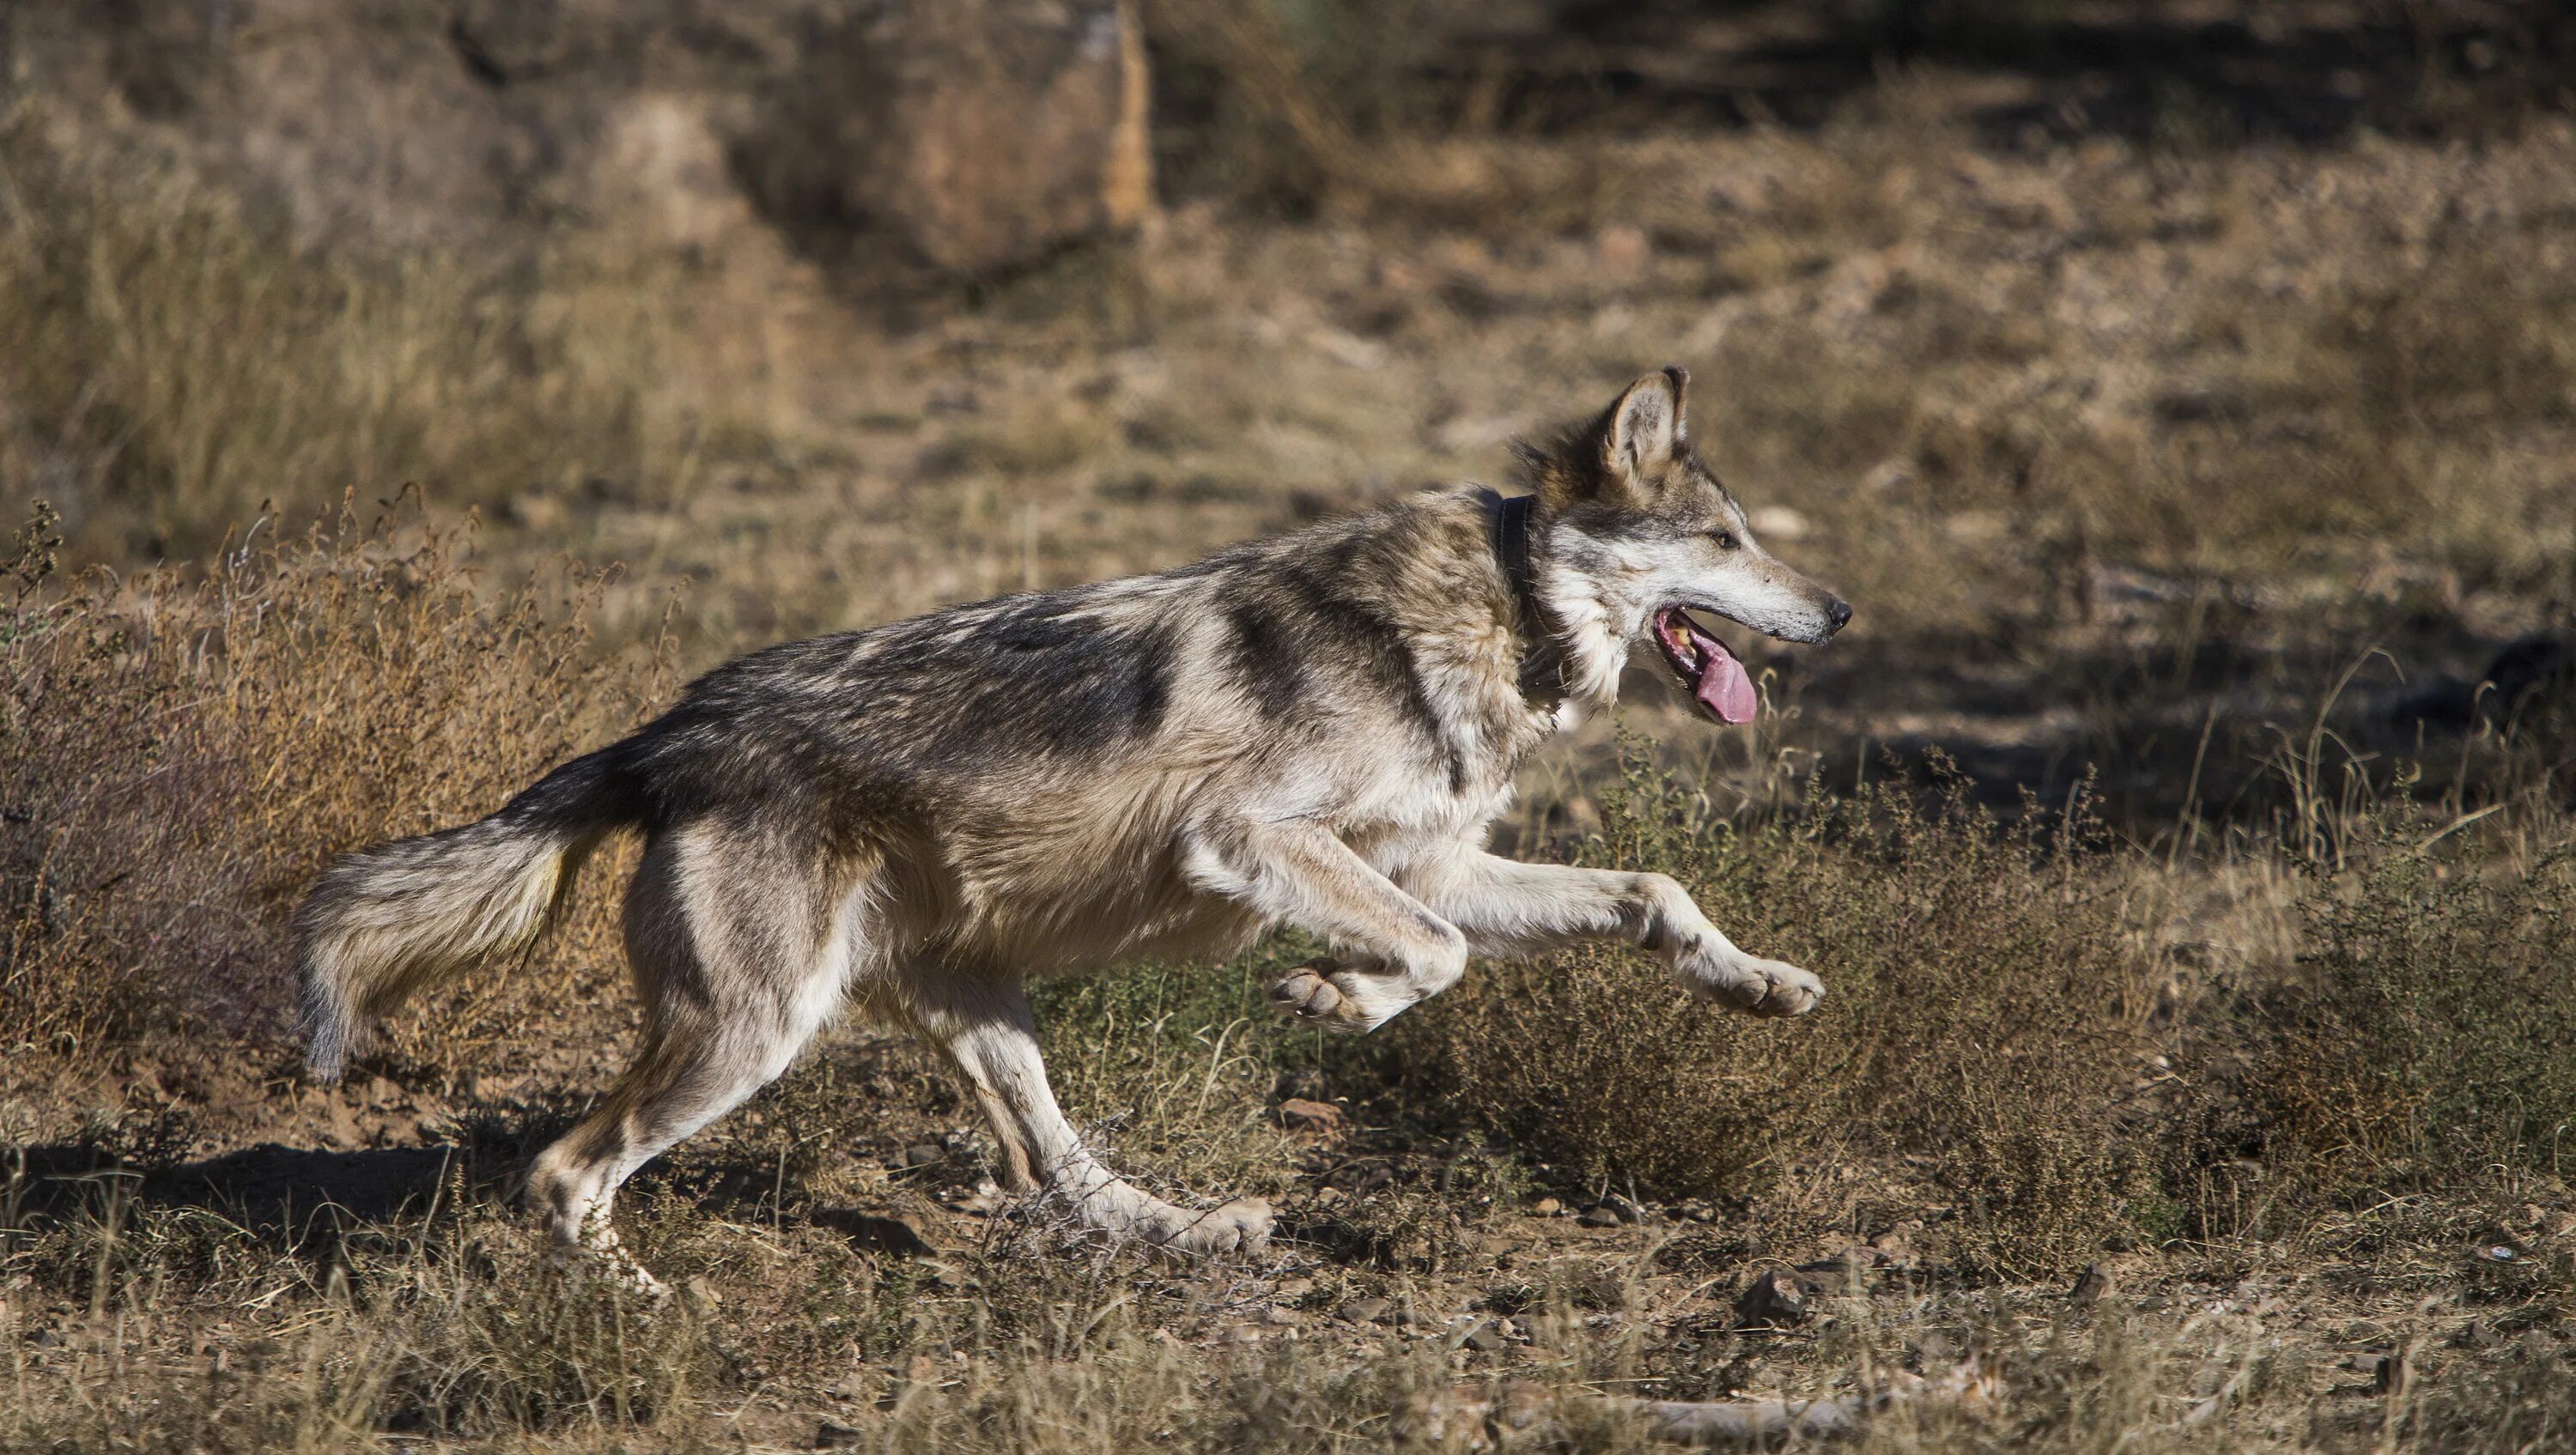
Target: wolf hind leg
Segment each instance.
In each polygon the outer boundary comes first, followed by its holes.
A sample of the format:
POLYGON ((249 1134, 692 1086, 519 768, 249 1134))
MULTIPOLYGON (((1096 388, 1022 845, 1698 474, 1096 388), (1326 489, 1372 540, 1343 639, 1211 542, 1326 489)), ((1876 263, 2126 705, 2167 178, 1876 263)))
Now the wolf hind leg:
POLYGON ((1113 1173, 1096 1159, 1059 1108, 1046 1077, 1032 1013, 1022 988, 1014 981, 970 977, 943 971, 937 984, 916 988, 910 1011, 916 1024, 940 1045, 982 1103, 1001 1149, 1003 1177, 1015 1192, 1042 1192, 1065 1203, 1085 1225, 1192 1255, 1258 1251, 1267 1245, 1272 1223, 1272 1209, 1259 1199, 1234 1200, 1214 1209, 1189 1210, 1161 1201, 1113 1173))
POLYGON ((644 1047, 599 1108, 537 1158, 528 1185, 528 1200, 544 1217, 560 1254, 602 1254, 648 1287, 652 1277, 623 1255, 609 1218, 617 1191, 636 1170, 743 1102, 783 1071, 837 1005, 849 952, 829 932, 819 884, 781 888, 773 855, 683 832, 649 847, 626 901, 628 953, 648 1010, 644 1047))

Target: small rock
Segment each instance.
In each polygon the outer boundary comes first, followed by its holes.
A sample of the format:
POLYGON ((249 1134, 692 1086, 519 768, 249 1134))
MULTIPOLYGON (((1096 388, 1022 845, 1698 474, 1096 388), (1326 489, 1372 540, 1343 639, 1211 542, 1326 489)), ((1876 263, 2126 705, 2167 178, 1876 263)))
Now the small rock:
POLYGON ((917 1258, 929 1256, 933 1250, 922 1229, 908 1218, 868 1213, 854 1208, 826 1207, 813 1214, 815 1223, 837 1230, 856 1244, 899 1257, 917 1258))
POLYGON ((2514 1241, 2493 1235, 2480 1241, 2476 1248, 2476 1255, 2479 1260, 2492 1263, 2510 1263, 2522 1258, 2522 1250, 2514 1241))
POLYGON ((2482 1319, 2473 1318, 2453 1335, 2452 1342, 2458 1347, 2470 1349, 2481 1349, 2489 1347, 2498 1341, 2491 1327, 2482 1319))
POLYGON ((1394 1311, 1391 1301, 1381 1297, 1370 1297, 1346 1302, 1336 1312, 1336 1317, 1349 1324, 1385 1324, 1393 1321, 1394 1311))
POLYGON ((1786 1327, 1803 1322, 1812 1312, 1807 1293, 1794 1271, 1784 1268, 1772 1268, 1757 1274, 1735 1304, 1738 1327, 1786 1327))
POLYGON ((1602 229, 1596 236, 1595 252, 1598 265, 1607 276, 1621 279, 1633 277, 1641 271, 1651 256, 1652 242, 1642 230, 1631 224, 1613 224, 1602 229))
POLYGON ((908 1168, 917 1168, 935 1165, 946 1160, 947 1154, 944 1148, 931 1144, 924 1143, 907 1147, 902 1154, 903 1165, 908 1168))
POLYGON ((2404 1393, 2408 1381, 2406 1365, 2398 1355, 2384 1354, 2375 1357, 2372 1362, 2373 1381, 2374 1389, 2379 1393, 2393 1395, 2404 1393))
POLYGON ((1646 1220, 1646 1210, 1642 1205, 1624 1196, 1613 1193, 1603 1199, 1601 1206, 1609 1210, 1623 1223, 1636 1223, 1646 1220))
POLYGON ((528 490, 512 497, 503 504, 506 515, 516 523, 540 531, 552 529, 562 523, 566 515, 564 504, 551 494, 528 490))
POLYGON ((2088 1264, 2070 1291, 2069 1297, 2078 1307, 2091 1307, 2113 1288, 2113 1279, 2108 1269, 2101 1263, 2088 1264))
POLYGON ((1797 1265, 1794 1271, 1801 1290, 1811 1296, 1822 1293, 1836 1294, 1856 1291, 1865 1286, 1854 1284, 1851 1271, 1841 1258, 1833 1258, 1797 1265))
POLYGON ((856 1446, 864 1439, 864 1433, 860 1429, 827 1417, 820 1421, 810 1444, 813 1449, 835 1449, 856 1446))
POLYGON ((1508 1342, 1501 1330, 1490 1321, 1468 1320, 1469 1326, 1462 1336, 1456 1338, 1454 1345, 1483 1353, 1494 1353, 1502 1351, 1508 1342))
POLYGON ((1783 542, 1794 542, 1804 539, 1810 532, 1809 522, 1802 513, 1784 505, 1769 505, 1758 508, 1749 514, 1747 523, 1758 538, 1783 542))
POLYGON ((1345 1119, 1342 1109, 1329 1103, 1291 1097, 1280 1104, 1278 1114, 1281 1124, 1291 1132, 1326 1137, 1339 1134, 1344 1129, 1345 1119))
POLYGON ((1542 1217, 1554 1217, 1563 1213, 1563 1203, 1555 1197, 1542 1197, 1532 1204, 1530 1211, 1532 1215, 1542 1217))
POLYGON ((1582 1226, 1602 1228, 1621 1226, 1622 1220, 1617 1213, 1605 1205, 1599 1205, 1584 1211, 1577 1220, 1582 1226))

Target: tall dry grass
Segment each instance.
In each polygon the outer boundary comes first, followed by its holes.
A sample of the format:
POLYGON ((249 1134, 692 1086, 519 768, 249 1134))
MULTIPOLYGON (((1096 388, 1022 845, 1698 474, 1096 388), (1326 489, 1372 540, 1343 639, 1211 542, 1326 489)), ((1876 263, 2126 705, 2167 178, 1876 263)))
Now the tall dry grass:
POLYGON ((1525 964, 1491 966, 1423 1014, 1417 1033, 1437 1059, 1435 1080, 1466 1116, 1598 1184, 1672 1197, 1744 1198, 1841 1162, 1915 1163, 1955 1206, 1959 1255, 2015 1276, 2043 1276, 2086 1261, 2127 1231, 2128 1202, 2153 1188, 2153 1168, 2116 1122, 2152 1038, 2145 1021, 2154 969, 2127 903, 2132 866, 2101 856, 2081 808, 2064 820, 2034 812, 2006 831, 1954 784, 1929 804, 1890 788, 1814 798, 1802 810, 1740 825, 1707 817, 1696 794, 1631 756, 1603 799, 1604 830, 1578 850, 1579 861, 1672 872, 1740 944, 1818 970, 1830 988, 1823 1007, 1797 1022, 1751 1022, 1698 1004, 1634 952, 1591 946, 1525 964))
MULTIPOLYGON (((274 1036, 291 997, 285 915, 314 873, 336 852, 481 816, 550 765, 622 730, 667 687, 667 660, 646 647, 606 656, 594 649, 584 619, 599 578, 566 568, 493 590, 471 563, 471 528, 432 523, 412 504, 375 519, 350 504, 307 526, 257 522, 207 566, 51 578, 53 516, 39 509, 20 531, 0 657, 0 801, 5 806, 6 956, 0 963, 0 1041, 17 1067, 34 1051, 74 1057, 115 1039, 184 1029, 226 1037, 274 1036)), ((559 953, 576 963, 605 964, 613 919, 601 898, 578 915, 559 953)), ((493 981, 440 1008, 442 1045, 475 1035, 471 1004, 493 981)))
POLYGON ((518 254, 484 257, 341 242, 325 248, 288 237, 280 221, 148 139, 78 126, 62 104, 20 92, 0 102, 0 338, 0 506, 17 513, 36 497, 53 503, 85 558, 193 557, 268 504, 299 514, 327 507, 345 491, 417 482, 447 508, 585 490, 665 501, 691 488, 709 457, 735 447, 748 424, 738 395, 695 375, 694 298, 678 261, 625 247, 603 230, 556 233, 518 254))

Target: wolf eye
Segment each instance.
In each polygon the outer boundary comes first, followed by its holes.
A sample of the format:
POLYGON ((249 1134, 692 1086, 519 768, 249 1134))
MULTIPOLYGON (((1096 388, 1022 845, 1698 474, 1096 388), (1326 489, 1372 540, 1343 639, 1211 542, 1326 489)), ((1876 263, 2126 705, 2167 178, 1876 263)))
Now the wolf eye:
POLYGON ((1712 538, 1720 550, 1732 551, 1738 548, 1739 544, 1738 538, 1730 531, 1722 529, 1712 533, 1712 538))

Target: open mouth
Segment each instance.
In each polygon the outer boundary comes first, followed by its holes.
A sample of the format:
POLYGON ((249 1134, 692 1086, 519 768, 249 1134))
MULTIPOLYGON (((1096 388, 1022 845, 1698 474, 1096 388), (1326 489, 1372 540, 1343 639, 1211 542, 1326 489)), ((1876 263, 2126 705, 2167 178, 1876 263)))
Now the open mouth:
POLYGON ((1758 713, 1759 695, 1746 668, 1717 638, 1699 626, 1681 606, 1668 606, 1657 612, 1654 621, 1655 637, 1670 666, 1694 698, 1720 720, 1733 725, 1751 721, 1758 713))

